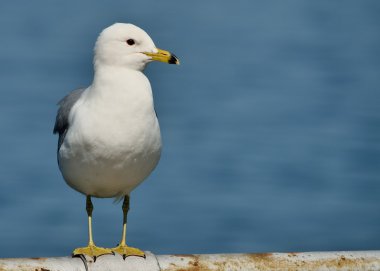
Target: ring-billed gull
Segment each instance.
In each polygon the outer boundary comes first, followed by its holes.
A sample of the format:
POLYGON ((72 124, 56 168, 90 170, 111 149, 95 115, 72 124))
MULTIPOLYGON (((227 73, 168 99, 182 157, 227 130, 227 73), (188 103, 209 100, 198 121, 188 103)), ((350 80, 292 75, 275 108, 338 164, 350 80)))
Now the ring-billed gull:
POLYGON ((161 138, 159 125, 154 108, 152 92, 150 83, 143 71, 147 64, 154 60, 174 64, 179 64, 179 60, 172 53, 157 48, 147 33, 140 28, 131 24, 115 23, 101 32, 96 42, 94 60, 94 76, 92 84, 88 88, 75 90, 60 101, 54 131, 59 134, 57 155, 60 170, 65 180, 69 186, 87 196, 86 207, 88 217, 89 239, 88 246, 75 249, 73 255, 85 254, 95 258, 100 255, 116 252, 126 257, 132 255, 145 257, 141 250, 127 246, 125 241, 126 235, 127 213, 129 209, 129 193, 146 178, 156 166, 159 160, 161 151, 161 138), (92 235, 92 216, 93 206, 90 197, 109 198, 125 198, 122 206, 123 214, 123 226, 121 243, 116 247, 111 249, 95 246, 92 235))

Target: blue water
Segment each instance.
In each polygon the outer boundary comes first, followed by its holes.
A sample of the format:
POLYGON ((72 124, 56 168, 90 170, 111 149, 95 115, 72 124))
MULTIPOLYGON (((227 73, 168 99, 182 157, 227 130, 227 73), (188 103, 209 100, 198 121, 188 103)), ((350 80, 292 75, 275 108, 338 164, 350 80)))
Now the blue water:
MULTIPOLYGON (((87 243, 87 229, 84 197, 64 184, 56 163, 56 136, 52 135, 57 101, 72 89, 90 84, 92 77, 92 48, 98 33, 113 22, 132 22, 145 29, 159 47, 173 51, 181 60, 181 66, 153 63, 146 72, 152 82, 164 143, 161 162, 150 178, 132 193, 127 237, 129 244, 158 254, 173 253, 201 253, 380 249, 380 2, 375 0, 319 1, 286 0, 278 1, 123 1, 1 1, 0 6, 0 234, 0 257, 14 257, 68 255, 72 249, 87 243)), ((119 241, 121 230, 121 206, 113 203, 112 199, 94 199, 94 240, 101 246, 112 247, 119 241)))

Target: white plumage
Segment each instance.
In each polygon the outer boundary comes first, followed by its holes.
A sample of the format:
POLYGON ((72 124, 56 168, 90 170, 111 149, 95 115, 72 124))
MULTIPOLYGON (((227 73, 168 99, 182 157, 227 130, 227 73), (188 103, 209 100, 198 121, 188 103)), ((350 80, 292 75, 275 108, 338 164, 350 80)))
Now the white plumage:
POLYGON ((161 148, 161 141, 159 124, 154 111, 152 93, 148 79, 139 71, 134 71, 124 68, 115 69, 111 67, 103 67, 101 73, 97 71, 93 84, 87 88, 72 109, 69 116, 70 126, 59 152, 59 165, 66 182, 74 189, 84 194, 99 197, 118 197, 128 194, 151 173, 159 161, 161 148), (99 75, 103 78, 98 80, 99 75))
POLYGON ((95 46, 94 67, 94 78, 92 84, 79 95, 74 102, 68 103, 63 102, 58 113, 56 127, 59 119, 63 119, 67 124, 65 129, 55 128, 55 132, 59 132, 62 140, 58 150, 59 167, 67 184, 76 190, 86 195, 98 197, 120 197, 128 194, 149 175, 156 166, 159 160, 161 151, 161 139, 159 125, 154 108, 152 91, 150 83, 143 71, 146 65, 153 60, 158 60, 178 64, 178 60, 172 55, 165 51, 156 48, 151 38, 141 29, 133 25, 117 23, 107 28, 100 34, 95 46), (68 116, 60 116, 60 112, 68 116), (65 106, 71 108, 61 108, 65 106))

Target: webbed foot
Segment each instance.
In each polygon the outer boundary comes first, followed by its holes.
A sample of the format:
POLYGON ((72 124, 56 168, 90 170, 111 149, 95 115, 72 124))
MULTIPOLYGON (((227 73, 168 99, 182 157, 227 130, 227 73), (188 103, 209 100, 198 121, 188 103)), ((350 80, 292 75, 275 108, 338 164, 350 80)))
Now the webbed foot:
POLYGON ((92 257, 96 262, 96 258, 102 255, 109 254, 114 254, 112 250, 107 248, 98 247, 94 245, 90 244, 87 247, 77 248, 73 251, 72 255, 74 256, 81 255, 86 255, 92 257))
POLYGON ((139 249, 127 246, 128 245, 118 245, 117 247, 113 248, 112 247, 112 251, 117 253, 123 256, 123 260, 124 259, 129 256, 133 256, 144 257, 145 259, 145 253, 139 249))

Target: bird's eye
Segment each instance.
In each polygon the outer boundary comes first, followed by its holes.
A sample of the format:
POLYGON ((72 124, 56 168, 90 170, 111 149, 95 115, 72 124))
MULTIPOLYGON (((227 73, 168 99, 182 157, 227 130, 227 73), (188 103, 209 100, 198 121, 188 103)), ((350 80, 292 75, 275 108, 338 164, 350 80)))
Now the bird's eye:
POLYGON ((135 44, 135 41, 133 39, 129 39, 125 42, 127 42, 127 44, 131 46, 135 44))

